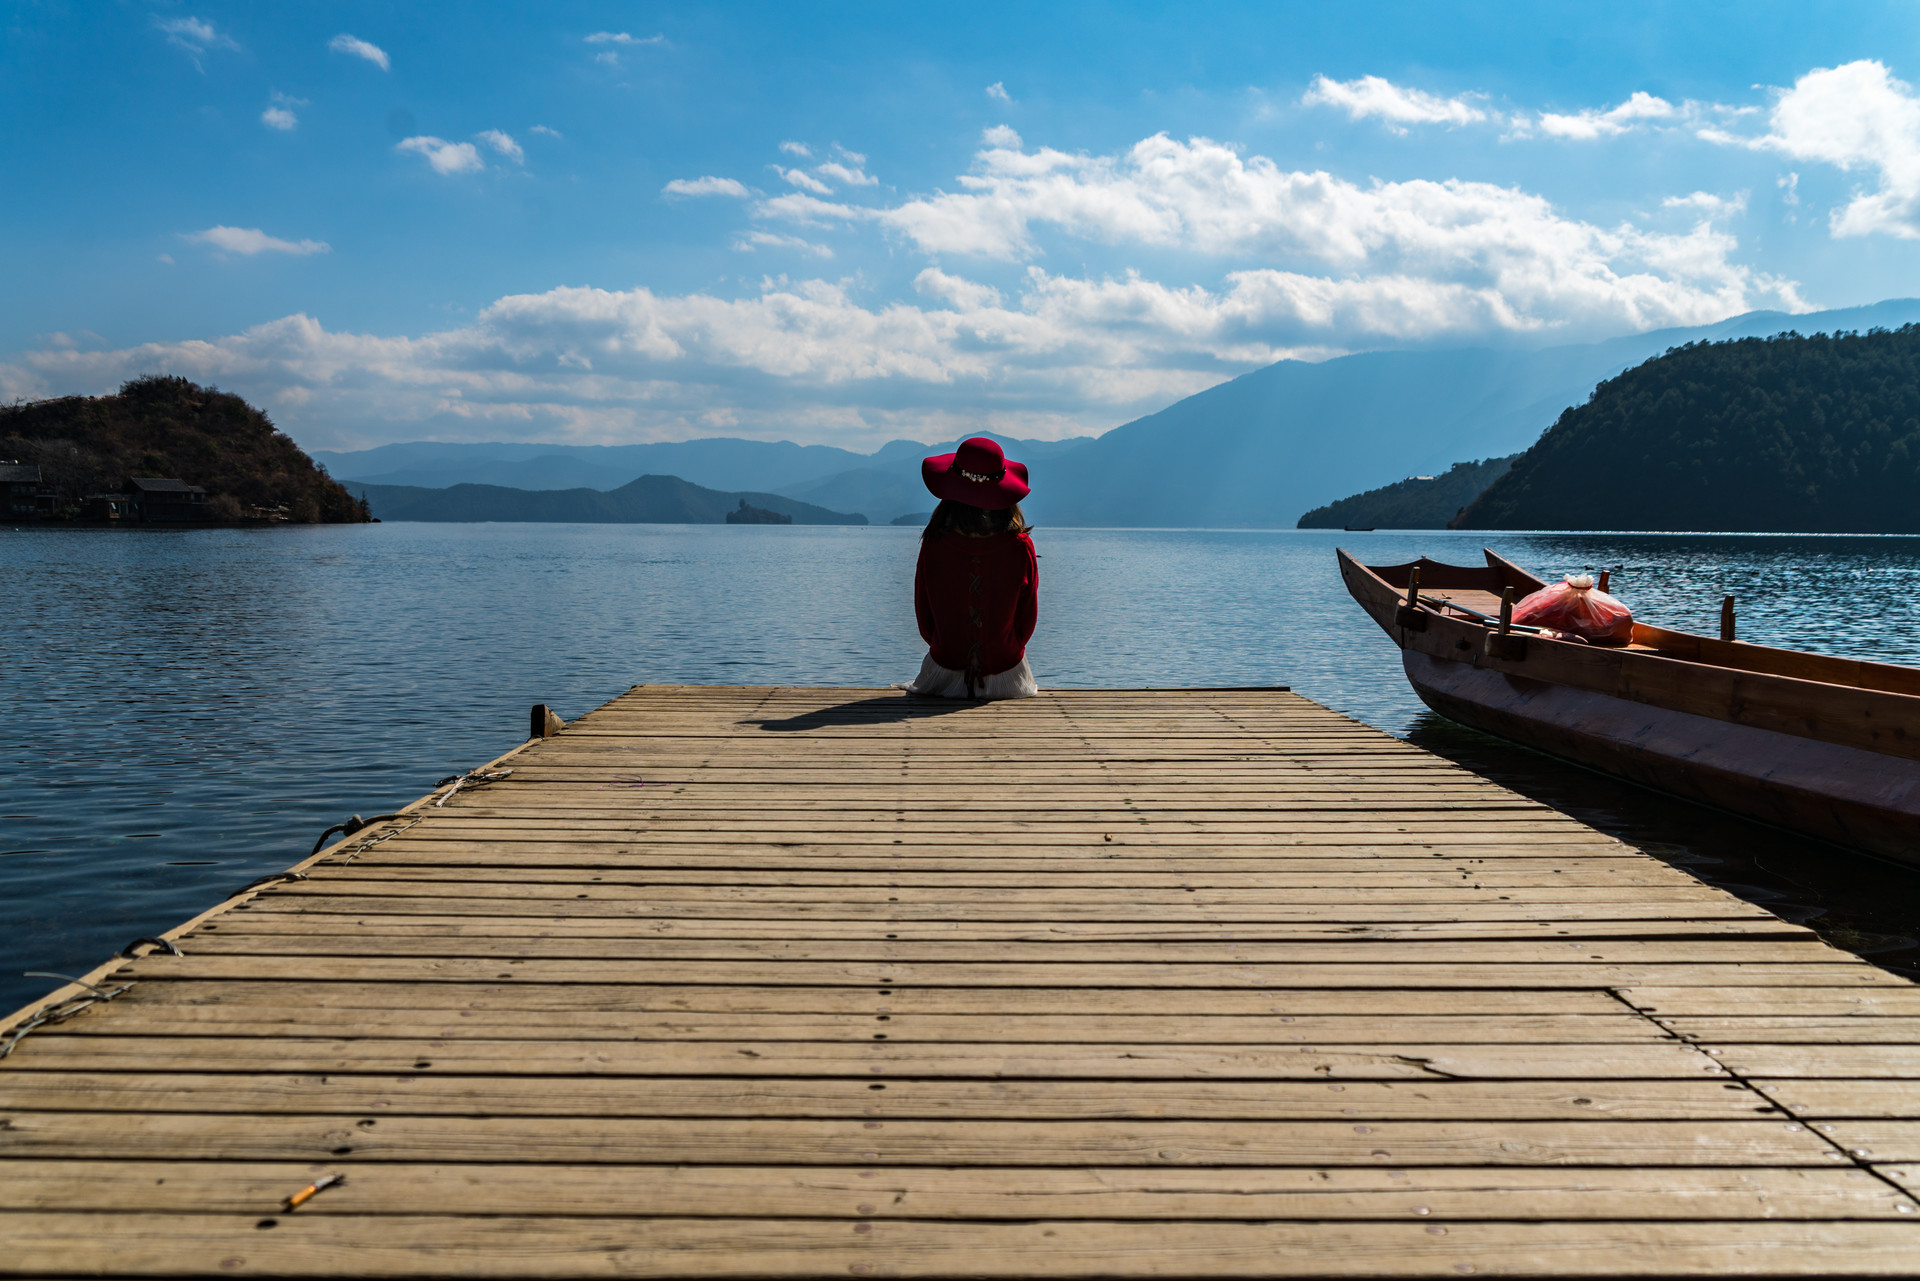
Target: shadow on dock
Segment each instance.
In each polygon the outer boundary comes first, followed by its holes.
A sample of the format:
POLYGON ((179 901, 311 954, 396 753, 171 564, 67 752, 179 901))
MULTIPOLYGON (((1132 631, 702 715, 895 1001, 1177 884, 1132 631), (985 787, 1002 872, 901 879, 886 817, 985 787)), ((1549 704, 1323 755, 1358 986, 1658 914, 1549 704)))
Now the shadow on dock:
POLYGON ((861 725, 887 725, 940 717, 987 706, 985 702, 903 694, 861 698, 788 717, 773 719, 749 719, 741 723, 756 725, 768 732, 803 732, 822 728, 861 725))
POLYGON ((1920 976, 1920 871, 1657 792, 1574 765, 1428 713, 1413 722, 1407 741, 1631 844, 1650 855, 1794 923, 1806 925, 1831 944, 1907 978, 1920 976))

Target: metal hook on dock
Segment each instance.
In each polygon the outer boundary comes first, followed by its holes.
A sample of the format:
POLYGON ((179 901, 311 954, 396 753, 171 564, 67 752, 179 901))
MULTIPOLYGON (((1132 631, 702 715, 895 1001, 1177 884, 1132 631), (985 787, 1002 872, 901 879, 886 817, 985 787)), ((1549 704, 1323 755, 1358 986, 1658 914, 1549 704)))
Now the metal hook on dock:
POLYGON ((150 945, 159 950, 176 957, 184 957, 184 953, 173 941, 158 937, 144 936, 135 939, 122 948, 118 955, 132 959, 134 949, 142 945, 150 945))
POLYGON ((306 873, 289 871, 262 876, 234 891, 228 898, 235 897, 275 883, 291 881, 303 881, 309 878, 306 873))

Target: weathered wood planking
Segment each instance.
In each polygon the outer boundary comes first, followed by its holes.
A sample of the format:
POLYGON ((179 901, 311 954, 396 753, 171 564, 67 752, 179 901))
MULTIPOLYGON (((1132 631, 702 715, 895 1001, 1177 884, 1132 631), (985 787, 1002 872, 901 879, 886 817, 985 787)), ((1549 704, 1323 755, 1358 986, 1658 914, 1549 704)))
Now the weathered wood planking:
POLYGON ((0 1274, 161 1277, 1909 1275, 1920 1265, 1920 989, 1553 810, 1284 691, 1085 691, 985 706, 920 703, 886 691, 644 686, 503 760, 513 776, 355 835, 302 866, 310 878, 251 891, 171 933, 185 951, 102 967, 125 995, 27 1035, 0 1068, 0 1274), (328 1172, 350 1177, 289 1213, 282 1200, 328 1172))

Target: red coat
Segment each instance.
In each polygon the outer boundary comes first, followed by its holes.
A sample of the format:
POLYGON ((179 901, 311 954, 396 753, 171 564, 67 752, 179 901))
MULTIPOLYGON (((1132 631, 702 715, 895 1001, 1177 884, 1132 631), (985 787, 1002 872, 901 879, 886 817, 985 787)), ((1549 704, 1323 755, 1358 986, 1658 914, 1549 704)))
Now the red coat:
POLYGON ((1037 559, 1032 540, 1024 533, 1004 533, 980 539, 951 533, 921 544, 915 582, 915 609, 920 631, 936 664, 952 670, 966 670, 977 661, 979 674, 985 677, 1010 669, 1019 663, 1037 622, 1037 559))

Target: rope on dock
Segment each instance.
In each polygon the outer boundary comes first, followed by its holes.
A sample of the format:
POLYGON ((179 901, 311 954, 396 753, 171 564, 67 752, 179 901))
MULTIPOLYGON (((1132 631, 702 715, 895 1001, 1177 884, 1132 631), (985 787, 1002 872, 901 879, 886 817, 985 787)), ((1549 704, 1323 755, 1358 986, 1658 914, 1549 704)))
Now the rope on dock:
POLYGON ((369 826, 385 821, 397 820, 405 816, 400 814, 389 814, 377 815, 370 819, 365 819, 356 813, 344 821, 328 828, 320 835, 309 855, 318 854, 327 843, 329 838, 337 832, 348 838, 369 826))
POLYGON ((513 768, 492 771, 471 771, 464 775, 449 777, 440 781, 436 787, 452 783, 450 788, 434 802, 433 808, 441 808, 458 792, 464 787, 470 790, 496 782, 502 781, 513 773, 513 768))
POLYGON ((391 829, 378 835, 367 838, 334 861, 338 864, 351 863, 357 856, 376 845, 403 833, 419 823, 426 817, 425 813, 414 815, 411 821, 400 827, 391 829))
MULTIPOLYGON (((17 1027, 12 1035, 0 1048, 0 1059, 5 1059, 29 1033, 43 1026, 64 1022, 96 1004, 110 1001, 130 989, 138 980, 131 980, 114 989, 105 989, 81 979, 54 972, 26 972, 22 977, 50 977, 63 979, 90 989, 88 993, 43 1008, 40 1012, 17 1027)), ((148 942, 159 940, 137 940, 148 942)))
MULTIPOLYGON (((448 776, 435 783, 435 789, 446 787, 446 792, 435 800, 432 806, 412 815, 410 821, 401 826, 364 839, 334 860, 336 865, 350 863, 361 854, 381 843, 408 831, 426 818, 429 810, 443 807, 462 788, 470 790, 503 780, 513 773, 513 768, 491 771, 470 771, 466 774, 448 776)), ((396 820, 408 816, 400 814, 379 816, 362 824, 362 828, 384 821, 396 820)))
POLYGON ((119 951, 118 956, 134 959, 134 949, 142 945, 150 945, 175 957, 184 957, 184 953, 172 940, 148 936, 143 936, 133 940, 119 951))

